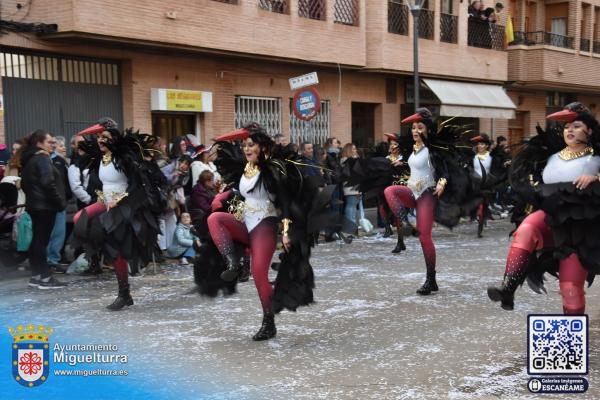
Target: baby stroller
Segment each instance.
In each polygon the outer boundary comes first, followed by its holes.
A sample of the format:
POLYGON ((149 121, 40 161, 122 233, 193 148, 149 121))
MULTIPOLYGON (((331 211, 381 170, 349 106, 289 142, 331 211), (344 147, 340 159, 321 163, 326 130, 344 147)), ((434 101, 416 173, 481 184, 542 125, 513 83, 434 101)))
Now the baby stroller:
POLYGON ((4 267, 13 264, 15 260, 12 256, 12 250, 10 245, 12 229, 18 209, 24 207, 25 205, 17 205, 18 189, 13 183, 4 182, 0 184, 0 267, 4 267))

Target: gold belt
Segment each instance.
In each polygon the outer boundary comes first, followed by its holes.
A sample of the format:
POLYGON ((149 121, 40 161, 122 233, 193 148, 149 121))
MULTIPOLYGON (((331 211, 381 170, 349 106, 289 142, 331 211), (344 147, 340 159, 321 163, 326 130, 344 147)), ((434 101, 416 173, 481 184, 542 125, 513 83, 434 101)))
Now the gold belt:
POLYGON ((234 215, 235 219, 243 223, 245 213, 263 212, 267 214, 275 211, 275 207, 270 201, 264 206, 253 206, 238 198, 234 198, 230 203, 230 205, 228 208, 228 212, 234 215))
POLYGON ((408 180, 410 177, 407 175, 400 175, 402 176, 395 175, 394 177, 393 175, 394 181, 393 180, 392 185, 401 185, 405 186, 406 185, 408 180))
POLYGON ((435 182, 430 181, 426 179, 419 179, 419 180, 412 182, 408 182, 407 185, 410 189, 419 193, 423 191, 429 187, 435 185, 435 182))
POLYGON ((113 202, 114 200, 117 204, 118 203, 126 197, 128 196, 128 192, 110 192, 106 193, 102 191, 98 190, 94 191, 97 195, 99 201, 106 205, 106 197, 110 197, 113 202))

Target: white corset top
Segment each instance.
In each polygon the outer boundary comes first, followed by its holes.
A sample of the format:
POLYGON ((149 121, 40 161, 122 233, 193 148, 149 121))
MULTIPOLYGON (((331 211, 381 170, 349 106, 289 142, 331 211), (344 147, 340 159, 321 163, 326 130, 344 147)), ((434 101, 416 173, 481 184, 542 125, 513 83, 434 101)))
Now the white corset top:
POLYGON ((486 174, 490 172, 492 162, 492 158, 489 153, 484 154, 480 156, 481 155, 475 155, 473 160, 474 170, 477 175, 481 177, 483 175, 482 173, 481 164, 484 167, 486 174))
POLYGON ((414 195, 415 199, 418 199, 425 190, 436 185, 434 174, 434 170, 429 159, 429 151, 427 147, 424 147, 415 154, 414 151, 409 157, 408 162, 410 169, 410 177, 407 183, 407 185, 414 195))
POLYGON ((102 182, 102 191, 106 202, 110 202, 113 197, 122 198, 124 193, 126 193, 128 185, 128 180, 126 175, 116 169, 113 162, 111 162, 105 166, 101 161, 99 171, 99 178, 102 182))
POLYGON ((272 200, 273 196, 269 194, 263 184, 257 186, 254 190, 250 192, 255 185, 260 175, 260 172, 252 178, 248 178, 243 175, 240 180, 239 189, 240 193, 245 199, 243 209, 244 222, 249 232, 253 230, 262 220, 268 217, 276 217, 277 213, 272 200))
POLYGON ((550 157, 546 166, 543 171, 542 179, 544 183, 549 184, 563 182, 572 182, 582 175, 597 175, 600 170, 600 156, 589 155, 570 160, 564 160, 559 157, 558 152, 550 157))

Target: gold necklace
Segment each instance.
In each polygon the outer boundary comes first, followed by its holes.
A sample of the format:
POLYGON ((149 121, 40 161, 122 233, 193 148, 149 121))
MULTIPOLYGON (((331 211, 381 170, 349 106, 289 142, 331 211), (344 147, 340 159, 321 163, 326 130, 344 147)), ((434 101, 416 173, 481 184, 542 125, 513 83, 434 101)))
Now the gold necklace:
POLYGON ((397 155, 389 154, 389 160, 392 162, 394 162, 398 160, 399 159, 399 155, 397 155))
POLYGON ((421 142, 420 144, 415 143, 413 146, 414 154, 417 154, 424 146, 421 142))
POLYGON ((260 171, 258 166, 252 163, 248 162, 245 167, 244 170, 244 176, 247 178, 251 178, 257 175, 260 171))
POLYGON ((559 156, 561 159, 566 161, 575 159, 590 154, 594 154, 594 152, 593 148, 588 146, 584 149, 580 151, 576 152, 572 151, 568 146, 559 152, 559 156))
POLYGON ((110 153, 105 153, 102 157, 102 163, 104 166, 108 166, 111 163, 112 159, 112 154, 110 153))

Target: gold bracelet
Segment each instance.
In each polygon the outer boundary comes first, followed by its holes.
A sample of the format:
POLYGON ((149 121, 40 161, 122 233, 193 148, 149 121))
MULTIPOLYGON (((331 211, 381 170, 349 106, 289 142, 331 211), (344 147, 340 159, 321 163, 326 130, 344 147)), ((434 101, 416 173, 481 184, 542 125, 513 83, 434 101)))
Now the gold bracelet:
POLYGON ((447 179, 445 178, 440 178, 437 183, 437 185, 439 185, 443 187, 444 188, 446 187, 447 183, 447 179))
POLYGON ((534 181, 534 179, 533 174, 530 174, 529 177, 529 182, 532 187, 534 187, 538 186, 539 182, 538 181, 534 181))
POLYGON ((283 228, 283 233, 282 231, 283 236, 288 236, 289 228, 289 227, 292 222, 289 218, 284 218, 283 220, 282 218, 283 228))

